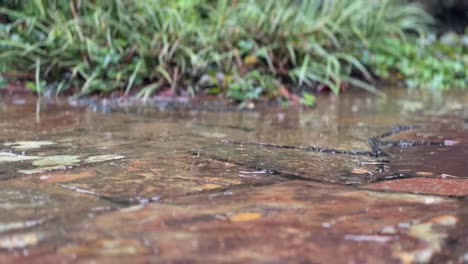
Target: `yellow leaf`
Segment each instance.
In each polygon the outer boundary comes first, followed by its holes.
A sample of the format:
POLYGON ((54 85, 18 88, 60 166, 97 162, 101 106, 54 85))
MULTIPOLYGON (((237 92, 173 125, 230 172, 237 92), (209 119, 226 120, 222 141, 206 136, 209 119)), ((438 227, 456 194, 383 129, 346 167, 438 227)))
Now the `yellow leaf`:
POLYGON ((422 176, 431 176, 434 174, 430 172, 420 171, 415 173, 417 174, 415 175, 422 176))
POLYGON ((201 188, 204 190, 209 190, 219 188, 223 186, 217 184, 213 184, 209 183, 210 184, 204 184, 201 188))
POLYGON ((371 172, 365 169, 359 168, 354 168, 352 171, 353 174, 370 174, 371 172))
POLYGON ((249 55, 247 56, 243 59, 244 64, 248 65, 252 65, 257 63, 258 61, 257 57, 249 55))
POLYGON ((249 221, 257 219, 261 217, 262 216, 260 213, 252 212, 245 212, 243 213, 239 213, 232 216, 230 218, 231 221, 236 222, 249 221))
POLYGON ((40 177, 41 180, 54 183, 60 182, 64 182, 91 177, 97 176, 96 175, 96 171, 95 171, 92 169, 77 173, 72 173, 54 174, 44 175, 40 177))

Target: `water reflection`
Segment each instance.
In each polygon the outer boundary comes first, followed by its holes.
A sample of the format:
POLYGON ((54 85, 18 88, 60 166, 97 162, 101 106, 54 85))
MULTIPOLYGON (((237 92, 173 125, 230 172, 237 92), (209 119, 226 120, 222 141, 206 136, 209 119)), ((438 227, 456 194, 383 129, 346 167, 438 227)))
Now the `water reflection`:
POLYGON ((65 100, 49 100, 18 96, 0 97, 0 166, 0 250, 0 261, 52 260, 60 263, 73 260, 113 262, 134 259, 144 262, 156 257, 162 261, 258 261, 271 262, 300 261, 337 262, 344 260, 375 263, 397 261, 427 262, 433 255, 445 250, 444 240, 464 225, 457 225, 463 218, 466 202, 450 197, 465 197, 468 193, 466 157, 468 153, 467 110, 468 94, 455 93, 442 96, 422 92, 391 89, 385 98, 359 93, 320 97, 315 109, 269 107, 247 112, 223 111, 206 103, 193 110, 187 103, 164 106, 166 110, 127 106, 122 109, 107 101, 105 106, 111 113, 93 111, 104 107, 94 100, 94 108, 72 106, 65 100), (376 143, 383 155, 375 155, 375 146, 369 140, 395 128, 411 127, 389 134, 376 143))

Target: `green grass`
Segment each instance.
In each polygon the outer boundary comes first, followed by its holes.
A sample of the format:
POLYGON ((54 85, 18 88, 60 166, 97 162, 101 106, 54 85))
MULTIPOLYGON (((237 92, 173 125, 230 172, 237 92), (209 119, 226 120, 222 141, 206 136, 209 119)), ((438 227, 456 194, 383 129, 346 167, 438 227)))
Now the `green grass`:
MULTIPOLYGON (((222 94, 240 101, 250 100, 263 96, 270 98, 280 98, 279 87, 285 85, 292 91, 301 94, 312 90, 319 84, 327 86, 337 94, 343 84, 349 84, 374 92, 378 92, 372 84, 374 72, 374 60, 362 56, 362 51, 369 51, 372 58, 383 52, 374 47, 384 39, 407 43, 409 34, 423 35, 431 18, 418 7, 395 0, 286 0, 282 1, 254 0, 147 0, 143 1, 125 0, 34 0, 30 1, 2 0, 0 7, 0 70, 5 71, 33 72, 38 71, 45 84, 31 85, 32 89, 44 92, 48 90, 58 94, 67 91, 79 94, 103 93, 118 91, 122 94, 136 94, 146 98, 162 89, 172 89, 175 93, 192 95, 205 93, 222 94)), ((390 63, 389 69, 397 64, 390 63)), ((310 103, 312 99, 303 99, 310 103)))
POLYGON ((462 44, 460 38, 452 34, 447 34, 446 36, 451 35, 451 42, 433 39, 421 39, 422 43, 418 45, 409 42, 405 42, 399 39, 385 38, 373 45, 368 52, 374 55, 362 59, 374 70, 375 74, 383 78, 388 78, 395 77, 402 80, 407 88, 423 88, 435 90, 446 90, 456 88, 467 88, 468 80, 468 47, 462 44))

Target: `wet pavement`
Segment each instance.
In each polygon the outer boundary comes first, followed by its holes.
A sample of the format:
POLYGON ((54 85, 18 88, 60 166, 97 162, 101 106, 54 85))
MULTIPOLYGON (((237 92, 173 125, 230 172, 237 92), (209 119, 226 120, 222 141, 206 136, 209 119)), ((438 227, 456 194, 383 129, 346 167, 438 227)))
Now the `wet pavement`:
POLYGON ((198 106, 195 111, 185 107, 108 107, 93 100, 91 107, 78 106, 65 100, 44 100, 18 95, 0 96, 0 263, 321 263, 468 263, 468 121, 468 94, 454 93, 445 95, 395 89, 389 89, 386 99, 360 92, 320 98, 315 109, 270 107, 241 113, 227 108, 198 106))

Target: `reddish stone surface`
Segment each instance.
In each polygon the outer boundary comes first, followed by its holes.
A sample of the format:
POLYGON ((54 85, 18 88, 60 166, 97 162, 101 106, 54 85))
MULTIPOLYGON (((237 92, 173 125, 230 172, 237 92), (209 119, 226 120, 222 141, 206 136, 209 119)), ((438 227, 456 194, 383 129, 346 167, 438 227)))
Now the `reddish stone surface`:
POLYGON ((118 262, 147 263, 153 261, 165 263, 283 263, 287 262, 302 263, 401 263, 406 261, 428 260, 424 257, 437 252, 446 233, 453 228, 458 208, 456 200, 430 196, 381 193, 359 190, 343 186, 299 181, 228 192, 192 195, 145 206, 136 206, 87 220, 68 233, 70 241, 61 245, 52 255, 78 262, 114 263, 118 262))
POLYGON ((42 248, 27 249, 15 251, 10 251, 10 253, 6 253, 0 254, 0 263, 31 264, 41 264, 46 263, 50 264, 69 263, 72 259, 68 257, 68 261, 64 256, 61 256, 55 253, 55 249, 50 247, 46 247, 42 248))
MULTIPOLYGON (((118 113, 104 114, 50 102, 15 98, 6 103, 0 96, 0 151, 29 156, 79 155, 83 159, 92 155, 120 154, 124 159, 68 166, 59 170, 29 175, 17 174, 18 170, 35 168, 31 162, 5 162, 0 165, 0 176, 4 176, 0 186, 0 263, 385 263, 447 263, 447 258, 461 264, 466 254, 468 231, 468 200, 428 194, 463 196, 467 194, 468 127, 462 101, 455 107, 448 105, 442 113, 436 114, 432 102, 426 103, 427 112, 419 114, 402 111, 398 100, 408 97, 406 90, 396 98, 382 100, 370 95, 320 98, 317 108, 298 111, 283 108, 272 111, 230 112, 164 111, 152 109, 129 109, 118 113), (314 146, 337 149, 369 151, 368 138, 381 134, 398 125, 414 125, 417 129, 385 137, 384 141, 417 141, 415 145, 383 144, 382 148, 389 156, 379 157, 310 152, 297 149, 268 148, 251 145, 220 144, 222 139, 296 146, 314 146), (21 152, 4 142, 47 140, 57 144, 21 152), (427 177, 382 182, 359 187, 371 182, 393 179, 401 176, 427 177), (445 144, 421 145, 428 141, 445 144)), ((106 109, 106 102, 100 105, 90 102, 92 109, 106 109)))
POLYGON ((461 129, 452 129, 440 128, 431 130, 423 129, 418 129, 410 130, 398 133, 384 139, 387 140, 402 140, 406 141, 429 142, 439 142, 443 145, 448 146, 452 146, 458 144, 468 144, 468 137, 467 133, 461 133, 461 129))
POLYGON ((376 190, 399 191, 404 192, 419 193, 441 195, 459 196, 463 196, 468 195, 468 179, 453 179, 431 178, 411 178, 407 179, 403 179, 376 183, 364 186, 363 188, 376 190))

